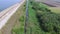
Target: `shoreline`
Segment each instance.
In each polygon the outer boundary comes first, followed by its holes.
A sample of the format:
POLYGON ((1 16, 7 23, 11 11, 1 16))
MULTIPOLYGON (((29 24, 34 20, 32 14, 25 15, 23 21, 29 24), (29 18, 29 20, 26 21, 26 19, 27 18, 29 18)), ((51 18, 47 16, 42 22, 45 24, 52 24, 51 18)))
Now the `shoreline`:
POLYGON ((0 29, 2 29, 2 28, 7 22, 10 18, 16 11, 23 3, 25 1, 21 1, 23 2, 18 3, 15 5, 14 5, 11 7, 4 10, 0 13, 0 29))
POLYGON ((0 16, 10 10, 17 5, 19 4, 17 3, 7 8, 0 12, 0 16))

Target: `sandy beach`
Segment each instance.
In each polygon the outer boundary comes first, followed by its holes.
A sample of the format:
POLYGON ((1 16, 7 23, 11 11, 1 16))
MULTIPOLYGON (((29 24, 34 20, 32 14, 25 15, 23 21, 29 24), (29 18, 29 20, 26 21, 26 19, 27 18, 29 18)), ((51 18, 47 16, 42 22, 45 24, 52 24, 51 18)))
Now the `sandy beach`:
POLYGON ((1 12, 0 13, 0 29, 2 29, 2 28, 7 22, 10 18, 16 11, 23 3, 25 1, 22 0, 22 2, 16 4, 6 9, 1 12))

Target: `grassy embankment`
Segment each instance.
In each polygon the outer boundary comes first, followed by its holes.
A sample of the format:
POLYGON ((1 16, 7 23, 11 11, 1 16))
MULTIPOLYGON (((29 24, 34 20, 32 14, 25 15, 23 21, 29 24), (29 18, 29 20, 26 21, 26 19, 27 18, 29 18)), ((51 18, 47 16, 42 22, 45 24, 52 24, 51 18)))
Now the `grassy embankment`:
MULTIPOLYGON (((19 27, 20 23, 20 18, 25 18, 23 17, 25 13, 24 14, 25 9, 24 11, 25 7, 23 6, 25 4, 21 4, 23 5, 19 7, 18 9, 11 17, 8 21, 6 25, 1 29, 1 34, 10 34, 15 31, 16 33, 16 30, 14 30, 15 28, 18 29, 17 27, 19 27), (12 29, 13 27, 13 31, 12 29), (12 30, 12 31, 11 32, 11 30, 12 30)), ((23 24, 22 22, 21 24, 23 24)), ((22 27, 21 26, 21 28, 22 28, 22 27)), ((17 32, 18 32, 18 31, 17 30, 17 32)))
MULTIPOLYGON (((37 22, 36 14, 35 10, 32 9, 32 6, 29 2, 29 19, 28 26, 27 31, 28 29, 27 34, 33 33, 31 34, 36 34, 40 32, 39 28, 38 24, 39 25, 37 22)), ((14 26, 12 31, 13 33, 14 34, 24 34, 24 29, 25 17, 24 19, 25 15, 24 15, 22 16, 18 19, 18 21, 19 23, 14 26)), ((26 10, 24 8, 22 10, 26 10)), ((26 11, 22 11, 24 12, 26 11)), ((24 14, 25 13, 23 13, 23 14, 24 14)))
POLYGON ((19 18, 17 19, 15 24, 12 30, 12 34, 24 34, 24 27, 25 15, 25 4, 23 4, 17 11, 19 12, 17 13, 19 18))
MULTIPOLYGON (((27 34, 60 34, 60 15, 57 14, 53 12, 49 9, 49 6, 48 8, 45 4, 34 2, 36 1, 32 1, 30 2, 29 3, 29 20, 27 30, 27 34)), ((25 17, 24 19, 25 16, 25 14, 22 18, 21 16, 18 20, 19 21, 19 25, 15 25, 15 27, 13 29, 13 34, 24 34, 24 29, 25 17)), ((25 12, 25 11, 24 10, 24 12, 25 12)), ((24 14, 24 13, 23 12, 23 14, 24 14)))

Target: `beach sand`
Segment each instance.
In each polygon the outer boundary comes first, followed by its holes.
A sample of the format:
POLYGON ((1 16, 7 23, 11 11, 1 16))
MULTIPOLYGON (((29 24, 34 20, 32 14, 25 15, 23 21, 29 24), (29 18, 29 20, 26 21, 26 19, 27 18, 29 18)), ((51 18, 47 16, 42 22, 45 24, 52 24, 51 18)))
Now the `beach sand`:
POLYGON ((2 28, 7 22, 10 18, 16 11, 23 3, 25 1, 20 2, 22 3, 18 3, 6 9, 1 12, 0 13, 0 31, 2 28))

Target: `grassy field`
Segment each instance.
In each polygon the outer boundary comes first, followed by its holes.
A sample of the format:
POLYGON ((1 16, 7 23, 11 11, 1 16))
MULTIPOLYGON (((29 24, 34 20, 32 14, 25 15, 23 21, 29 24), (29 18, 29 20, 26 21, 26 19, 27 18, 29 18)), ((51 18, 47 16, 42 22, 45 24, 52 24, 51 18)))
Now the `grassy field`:
POLYGON ((50 10, 55 13, 59 14, 60 12, 60 7, 49 7, 50 10))
MULTIPOLYGON (((48 6, 51 11, 58 14, 60 13, 60 7, 52 7, 48 6)), ((50 0, 35 0, 39 2, 45 2, 50 0)))

